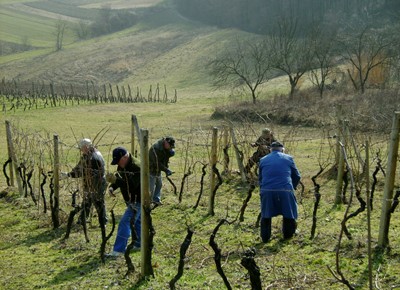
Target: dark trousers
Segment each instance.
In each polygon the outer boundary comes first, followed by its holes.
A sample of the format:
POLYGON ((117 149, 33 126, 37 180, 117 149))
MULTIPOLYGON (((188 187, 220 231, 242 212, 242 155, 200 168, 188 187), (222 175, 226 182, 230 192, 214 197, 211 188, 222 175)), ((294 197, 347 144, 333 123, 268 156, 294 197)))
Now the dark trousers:
MULTIPOLYGON (((292 237, 295 233, 297 226, 296 220, 294 219, 287 218, 283 218, 283 223, 282 227, 283 237, 284 239, 288 239, 292 237)), ((260 232, 261 238, 264 243, 266 243, 270 240, 271 236, 271 223, 272 219, 270 218, 262 218, 261 221, 260 232)))
POLYGON ((93 203, 95 207, 98 215, 99 224, 101 225, 103 222, 104 226, 108 221, 106 214, 106 210, 105 205, 104 198, 95 198, 93 201, 89 196, 84 199, 84 200, 82 204, 82 208, 79 220, 79 223, 83 223, 84 219, 89 217, 90 211, 92 205, 93 203))

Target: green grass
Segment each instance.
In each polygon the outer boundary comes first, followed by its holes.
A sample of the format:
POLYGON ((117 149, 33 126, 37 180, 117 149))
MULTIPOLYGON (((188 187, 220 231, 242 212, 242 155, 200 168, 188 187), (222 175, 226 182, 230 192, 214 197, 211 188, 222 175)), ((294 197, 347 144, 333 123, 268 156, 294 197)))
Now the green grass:
POLYGON ((18 3, 33 2, 37 0, 0 0, 0 4, 5 4, 18 3))
POLYGON ((99 12, 98 10, 81 8, 76 5, 72 3, 64 2, 66 3, 55 1, 34 1, 36 2, 31 2, 26 5, 38 9, 58 14, 81 19, 84 20, 93 20, 97 17, 99 12))
MULTIPOLYGON (((162 88, 164 84, 171 90, 178 89, 178 93, 209 92, 212 78, 209 74, 207 64, 217 53, 234 41, 237 35, 247 35, 245 33, 234 30, 220 30, 186 20, 178 15, 172 8, 167 6, 166 8, 157 10, 156 14, 147 16, 142 22, 131 28, 113 34, 74 43, 66 42, 62 52, 50 54, 46 51, 5 56, 0 58, 0 63, 13 62, 0 68, 0 73, 8 79, 17 77, 21 80, 28 79, 53 79, 58 75, 57 71, 62 67, 63 75, 63 82, 85 82, 89 77, 100 85, 107 83, 116 83, 129 84, 133 87, 139 86, 146 89, 151 85, 155 86, 158 82, 162 88), (21 71, 19 67, 25 67, 21 71)), ((11 32, 18 41, 22 30, 11 32)), ((53 44, 50 37, 48 45, 53 44)))
MULTIPOLYGON (((30 284, 32 288, 55 289, 66 289, 79 288, 102 289, 106 287, 113 289, 167 289, 169 280, 176 274, 178 262, 179 248, 186 234, 186 223, 196 230, 188 252, 183 276, 177 284, 177 289, 226 289, 215 269, 212 250, 208 245, 209 236, 220 218, 235 219, 246 196, 247 186, 240 183, 239 176, 224 177, 224 183, 217 192, 215 217, 207 216, 207 210, 209 193, 207 176, 205 190, 199 207, 195 212, 192 208, 199 192, 200 166, 197 166, 184 189, 183 202, 179 205, 177 196, 173 196, 172 187, 164 180, 163 206, 153 211, 153 220, 156 232, 154 241, 153 262, 155 277, 139 284, 140 254, 131 254, 137 271, 128 278, 124 278, 126 267, 123 259, 109 260, 103 266, 99 258, 100 234, 95 217, 89 229, 90 243, 85 243, 80 227, 74 227, 69 240, 62 243, 67 215, 71 209, 69 189, 65 185, 78 186, 78 182, 62 182, 61 216, 62 224, 60 229, 52 230, 50 216, 35 207, 30 199, 18 199, 14 193, 9 199, 0 199, 0 209, 2 213, 0 246, 2 277, 0 289, 18 289, 30 284)), ((335 282, 327 267, 335 268, 335 248, 345 207, 333 207, 335 181, 323 178, 317 179, 321 185, 322 199, 318 213, 317 234, 314 240, 309 240, 314 198, 311 178, 318 170, 318 153, 323 143, 323 158, 327 158, 329 151, 328 142, 320 139, 323 135, 319 129, 282 127, 267 124, 286 145, 289 153, 294 156, 306 187, 299 206, 299 233, 292 241, 280 242, 280 218, 273 219, 273 240, 267 245, 262 244, 255 223, 259 208, 258 188, 254 193, 246 212, 244 222, 221 226, 216 240, 222 251, 224 271, 234 289, 251 289, 245 270, 240 265, 240 258, 246 248, 255 247, 257 251, 256 262, 260 269, 264 289, 269 285, 274 289, 292 288, 313 289, 345 289, 342 285, 335 282)), ((2 115, 2 121, 9 119, 24 135, 34 139, 37 133, 45 140, 52 140, 52 134, 57 133, 63 143, 61 151, 61 166, 63 171, 74 165, 78 157, 74 144, 74 135, 94 137, 103 127, 111 128, 100 142, 99 149, 110 163, 110 151, 113 146, 122 145, 129 147, 131 114, 137 114, 140 127, 149 129, 151 142, 164 135, 171 134, 177 139, 176 156, 171 159, 171 168, 176 172, 172 177, 179 190, 185 161, 186 140, 190 140, 188 149, 191 162, 198 161, 207 162, 209 149, 201 144, 210 144, 211 126, 221 127, 223 123, 208 119, 217 100, 197 95, 179 99, 177 104, 113 104, 51 108, 2 115)), ((360 289, 367 289, 366 226, 366 217, 364 213, 349 221, 348 227, 353 236, 351 241, 344 238, 341 251, 341 268, 346 277, 360 289)), ((393 216, 389 236, 392 251, 384 254, 374 253, 374 280, 376 275, 383 290, 400 284, 397 270, 399 266, 399 227, 396 210, 393 216)), ((247 144, 257 137, 261 124, 235 124, 243 151, 248 157, 251 152, 247 144)), ((372 216, 372 244, 375 249, 378 235, 382 182, 375 193, 375 204, 372 216)), ((114 209, 118 221, 125 208, 120 195, 115 199, 106 197, 108 211, 117 203, 114 209)), ((28 157, 37 162, 38 157, 36 149, 29 151, 28 157)), ((234 153, 230 149, 231 168, 236 169, 234 153)), ((42 161, 46 169, 51 167, 49 158, 42 161)), ((111 249, 115 234, 107 244, 107 250, 111 249)), ((5 148, 5 138, 1 138, 0 145, 5 148)), ((5 187, 5 180, 1 177, 0 186, 5 187)), ((351 212, 359 205, 354 201, 351 212)), ((0 158, 6 159, 4 149, 0 158)), ((5 137, 3 125, 0 134, 5 137)), ((109 164, 107 170, 115 170, 109 164)), ((222 163, 221 150, 218 155, 222 163)), ((225 102, 224 97, 217 102, 225 102)))
MULTIPOLYGON (((169 89, 178 88, 178 104, 149 103, 84 105, 2 113, 0 121, 10 120, 17 129, 14 133, 18 139, 17 156, 51 171, 51 146, 54 133, 60 137, 61 170, 67 171, 77 162, 76 138, 87 137, 92 138, 104 128, 109 130, 98 144, 110 172, 116 169, 109 165, 112 147, 120 145, 130 148, 131 129, 130 116, 136 113, 141 128, 149 129, 150 144, 164 135, 173 135, 177 140, 176 156, 171 159, 172 178, 179 190, 185 167, 186 147, 191 164, 197 161, 208 163, 212 126, 222 128, 223 120, 209 120, 215 106, 246 97, 242 95, 228 96, 230 92, 213 90, 205 65, 217 52, 232 43, 239 32, 202 26, 180 18, 170 11, 165 19, 151 18, 130 29, 95 39, 66 45, 63 51, 52 53, 45 49, 0 58, 0 74, 7 78, 52 80, 70 83, 94 80, 98 83, 130 84, 132 88, 141 87, 143 95, 147 94, 149 85, 166 84, 169 89), (32 150, 23 150, 25 144, 32 146, 32 150)), ((180 205, 168 182, 164 180, 163 206, 152 212, 156 233, 154 241, 153 262, 155 277, 139 283, 140 254, 131 254, 137 272, 125 279, 126 266, 123 259, 109 260, 103 266, 99 257, 100 233, 95 217, 89 229, 90 242, 86 243, 81 229, 75 225, 68 241, 63 242, 67 216, 71 208, 70 191, 79 185, 79 181, 66 181, 61 183, 61 228, 52 231, 50 215, 35 207, 30 199, 20 199, 15 192, 0 200, 0 231, 0 289, 44 288, 48 289, 168 289, 168 283, 176 273, 180 246, 186 234, 186 223, 196 230, 188 252, 183 276, 177 284, 177 289, 226 289, 215 268, 212 249, 207 245, 210 235, 220 219, 234 220, 237 216, 247 192, 247 186, 241 183, 238 175, 224 176, 224 182, 217 192, 215 217, 207 216, 209 175, 206 176, 205 190, 199 208, 193 211, 200 186, 200 165, 196 165, 183 190, 183 201, 180 205)), ((314 198, 311 178, 319 169, 319 163, 334 162, 330 147, 333 139, 326 139, 324 129, 277 126, 271 123, 262 124, 234 123, 245 159, 253 152, 248 143, 256 139, 262 127, 269 126, 285 144, 289 153, 293 155, 301 173, 305 189, 299 208, 299 233, 292 241, 282 242, 280 232, 281 218, 273 219, 273 240, 268 244, 262 244, 255 223, 259 209, 258 188, 254 193, 246 212, 244 222, 221 226, 216 240, 222 251, 224 271, 234 289, 251 289, 246 271, 239 264, 244 248, 255 247, 257 251, 256 262, 260 269, 264 289, 344 289, 343 285, 337 283, 329 271, 328 266, 335 270, 335 249, 345 206, 334 207, 335 180, 320 177, 322 199, 318 213, 317 235, 313 241, 309 239, 314 198)), ((367 289, 367 270, 366 217, 364 212, 347 223, 354 240, 344 239, 340 253, 342 272, 359 289, 367 289)), ((374 277, 383 289, 398 287, 400 280, 398 275, 400 250, 398 208, 392 218, 392 226, 389 233, 391 250, 383 254, 376 251, 373 258, 374 277)), ((380 174, 372 216, 372 247, 377 245, 382 195, 383 178, 380 174)), ((265 85, 265 90, 272 93, 287 92, 287 79, 278 78, 265 85)), ((113 207, 118 221, 125 208, 120 194, 116 199, 106 196, 107 210, 113 207)), ((374 152, 386 146, 387 136, 368 136, 372 138, 374 152)), ((5 126, 0 126, 0 147, 6 149, 5 126)), ((237 167, 232 147, 229 151, 233 173, 237 167)), ((33 183, 36 193, 39 185, 38 175, 36 170, 33 183)), ((220 147, 218 168, 222 169, 222 149, 220 147)), ((0 150, 0 160, 6 161, 6 150, 0 150)), ((5 177, 0 175, 0 189, 5 188, 5 177)), ((46 22, 42 24, 44 32, 52 26, 46 22)), ((111 249, 115 234, 107 244, 107 250, 111 249)), ((350 212, 358 208, 355 200, 350 212)), ((355 140, 365 140, 367 136, 360 136, 355 140)))
MULTIPOLYGON (((26 39, 29 45, 36 47, 54 47, 55 43, 55 38, 54 33, 57 20, 32 15, 18 12, 7 8, 2 8, 0 14, 0 39, 10 42, 21 43, 26 39)), ((76 38, 71 31, 67 28, 65 32, 64 40, 64 44, 68 44, 76 40, 76 38)))

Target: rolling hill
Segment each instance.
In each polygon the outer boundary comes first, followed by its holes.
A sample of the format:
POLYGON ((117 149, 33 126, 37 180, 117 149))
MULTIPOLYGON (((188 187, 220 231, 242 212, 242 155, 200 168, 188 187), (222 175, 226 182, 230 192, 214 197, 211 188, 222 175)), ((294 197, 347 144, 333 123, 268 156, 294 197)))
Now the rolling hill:
MULTIPOLYGON (((32 32, 28 34, 36 37, 28 39, 34 49, 14 54, 0 56, 0 75, 7 79, 32 80, 59 83, 84 83, 88 80, 100 85, 105 83, 147 86, 156 83, 165 84, 169 87, 180 89, 191 87, 208 87, 211 78, 207 75, 206 64, 213 56, 239 34, 245 35, 247 33, 232 29, 219 29, 188 20, 177 13, 173 6, 167 3, 162 3, 147 9, 139 23, 130 28, 111 34, 87 40, 78 41, 68 27, 72 27, 76 19, 70 14, 71 19, 68 23, 65 44, 61 51, 55 52, 52 48, 55 42, 53 33, 56 20, 51 17, 38 16, 36 12, 28 15, 22 4, 8 8, 1 18, 1 22, 11 25, 16 16, 32 21, 20 29, 16 28, 10 32, 2 29, 0 36, 2 41, 19 43, 31 24, 32 32), (39 37, 34 35, 44 35, 43 39, 39 42, 39 37), (42 24, 35 24, 40 20, 42 24)), ((87 3, 85 7, 98 7, 100 3, 87 3)), ((122 1, 116 2, 117 7, 122 6, 122 1)), ((139 6, 141 1, 136 1, 139 6)), ((0 4, 7 7, 8 4, 0 4)))

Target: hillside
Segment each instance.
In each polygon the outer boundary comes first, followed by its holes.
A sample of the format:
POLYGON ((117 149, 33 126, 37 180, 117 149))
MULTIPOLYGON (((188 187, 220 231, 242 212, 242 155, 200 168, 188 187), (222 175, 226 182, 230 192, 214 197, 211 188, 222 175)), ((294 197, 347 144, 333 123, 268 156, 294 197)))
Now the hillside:
MULTIPOLYGON (((171 88, 181 89, 196 86, 202 91, 210 82, 205 65, 218 51, 226 42, 234 39, 236 35, 244 33, 236 30, 224 30, 218 29, 190 21, 180 16, 171 5, 164 4, 156 7, 139 23, 131 28, 115 33, 87 40, 78 41, 67 38, 63 50, 56 52, 52 49, 51 32, 44 44, 31 40, 33 44, 45 47, 0 57, 0 74, 7 79, 32 80, 59 83, 84 83, 91 80, 96 84, 101 85, 105 83, 147 86, 156 83, 164 84, 171 88)), ((8 41, 19 41, 18 37, 12 40, 9 36, 8 41)), ((47 30, 51 26, 51 22, 47 24, 47 30)), ((25 11, 20 11, 21 15, 25 15, 25 11)), ((8 21, 3 17, 1 21, 8 21)), ((32 19, 39 17, 34 15, 32 19)))

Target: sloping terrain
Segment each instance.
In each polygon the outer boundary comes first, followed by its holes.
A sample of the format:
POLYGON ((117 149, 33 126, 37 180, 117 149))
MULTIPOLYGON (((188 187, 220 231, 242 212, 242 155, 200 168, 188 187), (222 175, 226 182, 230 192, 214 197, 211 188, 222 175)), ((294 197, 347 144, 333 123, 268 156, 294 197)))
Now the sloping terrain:
POLYGON ((21 53, 0 58, 0 74, 8 79, 51 81, 67 83, 84 83, 88 80, 100 85, 106 83, 128 83, 132 85, 165 84, 170 87, 181 88, 189 86, 209 83, 206 68, 207 62, 221 49, 222 39, 226 42, 234 39, 236 34, 243 33, 235 30, 221 30, 192 22, 183 18, 171 7, 161 7, 155 10, 138 25, 120 32, 90 40, 77 42, 67 45, 60 51, 56 52, 47 50, 21 53))

